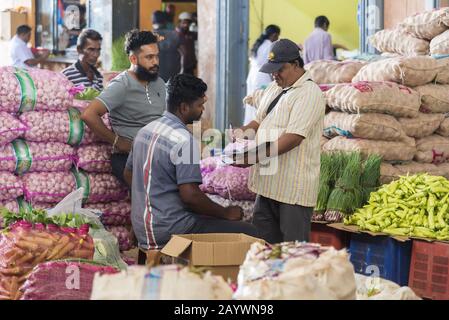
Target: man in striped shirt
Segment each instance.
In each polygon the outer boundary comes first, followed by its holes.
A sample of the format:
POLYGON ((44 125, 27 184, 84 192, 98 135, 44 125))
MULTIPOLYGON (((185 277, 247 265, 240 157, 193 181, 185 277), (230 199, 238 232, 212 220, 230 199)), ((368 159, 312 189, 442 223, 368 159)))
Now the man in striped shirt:
POLYGON ((97 31, 90 29, 86 29, 81 32, 78 39, 77 48, 79 55, 79 59, 76 63, 65 69, 61 72, 75 85, 84 85, 85 88, 92 88, 102 92, 103 88, 103 77, 99 71, 97 70, 95 66, 101 53, 101 48, 102 36, 97 31))
POLYGON ((298 46, 290 40, 284 39, 274 43, 267 63, 261 68, 261 72, 271 73, 275 80, 266 89, 257 91, 244 100, 257 108, 256 120, 232 134, 243 137, 255 138, 258 146, 272 145, 268 148, 258 148, 235 158, 243 166, 252 165, 249 181, 249 188, 257 194, 253 223, 258 229, 260 237, 271 243, 278 243, 284 241, 308 241, 311 225, 311 218, 317 201, 320 170, 320 138, 324 126, 325 102, 321 89, 311 80, 310 74, 303 69, 304 64, 298 46))

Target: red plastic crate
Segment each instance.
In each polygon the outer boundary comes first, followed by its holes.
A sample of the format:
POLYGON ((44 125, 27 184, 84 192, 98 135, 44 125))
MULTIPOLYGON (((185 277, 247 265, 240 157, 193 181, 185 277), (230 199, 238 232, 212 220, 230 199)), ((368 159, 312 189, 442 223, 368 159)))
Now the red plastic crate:
POLYGON ((324 246, 331 246, 339 250, 343 249, 348 247, 349 239, 348 235, 346 232, 332 228, 324 224, 312 223, 310 238, 310 243, 316 243, 320 244, 324 246))
POLYGON ((438 242, 429 243, 429 242, 413 240, 413 242, 409 281, 409 287, 413 289, 415 293, 423 298, 426 298, 436 300, 449 300, 449 244, 438 242))

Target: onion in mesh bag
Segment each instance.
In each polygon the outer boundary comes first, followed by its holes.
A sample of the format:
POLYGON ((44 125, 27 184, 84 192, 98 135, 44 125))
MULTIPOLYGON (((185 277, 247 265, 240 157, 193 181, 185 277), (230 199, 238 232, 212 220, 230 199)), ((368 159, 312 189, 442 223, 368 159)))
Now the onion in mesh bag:
POLYGON ((0 111, 13 113, 29 111, 47 110, 56 111, 68 109, 72 105, 73 99, 69 91, 74 85, 61 73, 35 68, 26 69, 26 71, 11 67, 0 67, 0 111))
POLYGON ((83 146, 78 149, 77 153, 78 157, 77 162, 77 166, 82 169, 88 172, 107 173, 111 173, 112 169, 111 164, 111 160, 112 148, 110 145, 102 144, 94 145, 83 146))
POLYGON ((221 196, 208 194, 207 196, 214 202, 224 207, 235 206, 237 206, 243 209, 243 214, 244 212, 243 219, 241 220, 248 222, 252 222, 253 216, 254 216, 254 212, 255 202, 253 201, 236 201, 223 198, 221 196))
POLYGON ((12 143, 0 148, 0 170, 22 174, 28 172, 47 172, 68 171, 72 166, 75 155, 74 149, 68 145, 60 143, 35 143, 31 142, 27 143, 22 140, 17 140, 12 143))
POLYGON ((23 186, 22 182, 18 177, 11 173, 5 172, 0 172, 0 201, 5 200, 13 200, 23 195, 23 186))
POLYGON ((0 147, 7 144, 21 136, 27 131, 27 127, 19 120, 12 115, 6 112, 0 112, 0 147))
POLYGON ((249 172, 249 168, 241 168, 230 166, 220 168, 210 174, 207 178, 211 179, 211 183, 213 188, 215 192, 222 197, 227 199, 240 200, 255 200, 256 195, 249 190, 248 185, 249 172))
MULTIPOLYGON (((29 141, 40 142, 57 142, 66 143, 71 145, 88 144, 102 141, 97 137, 96 137, 80 118, 80 112, 73 108, 68 109, 70 110, 58 112, 28 112, 21 115, 20 120, 28 127, 28 131, 24 135, 25 139, 29 141)), ((111 129, 108 116, 106 113, 102 118, 104 124, 110 129, 111 129)))
POLYGON ((131 203, 128 201, 121 201, 119 202, 102 203, 92 204, 87 204, 84 206, 85 208, 98 210, 102 212, 100 219, 103 224, 107 226, 122 226, 131 224, 131 203))
POLYGON ((109 232, 110 232, 117 238, 119 245, 120 251, 127 251, 133 249, 135 246, 134 239, 132 234, 126 227, 120 226, 110 226, 106 228, 109 232))

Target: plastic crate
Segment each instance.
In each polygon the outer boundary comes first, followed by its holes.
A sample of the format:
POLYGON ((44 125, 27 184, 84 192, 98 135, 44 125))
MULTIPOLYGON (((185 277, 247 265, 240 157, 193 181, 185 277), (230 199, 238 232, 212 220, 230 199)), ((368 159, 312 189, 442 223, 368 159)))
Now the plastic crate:
POLYGON ((424 298, 439 300, 449 300, 449 244, 438 242, 429 243, 429 242, 413 240, 411 263, 410 272, 409 286, 414 290, 416 294, 424 298))
POLYGON ((324 246, 331 246, 339 250, 343 249, 348 247, 349 241, 349 237, 348 233, 343 231, 332 228, 324 224, 312 223, 311 231, 310 236, 310 243, 316 243, 320 244, 324 246))
POLYGON ((350 259, 353 264, 356 273, 372 276, 377 276, 394 282, 401 286, 407 286, 409 278, 409 274, 411 257, 412 241, 400 242, 389 237, 385 236, 373 236, 366 234, 352 234, 350 241, 350 259))

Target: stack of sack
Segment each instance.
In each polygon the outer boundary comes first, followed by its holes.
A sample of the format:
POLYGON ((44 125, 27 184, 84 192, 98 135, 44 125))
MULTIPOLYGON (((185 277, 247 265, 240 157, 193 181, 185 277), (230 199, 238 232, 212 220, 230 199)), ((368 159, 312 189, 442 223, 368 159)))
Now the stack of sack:
MULTIPOLYGON (((7 67, 0 69, 0 121, 2 125, 0 131, 0 206, 4 206, 14 212, 31 208, 51 208, 70 193, 80 187, 85 189, 84 202, 86 207, 102 210, 104 224, 111 227, 116 234, 122 236, 126 233, 132 239, 129 231, 115 230, 116 228, 130 225, 130 204, 127 189, 111 173, 111 147, 99 141, 80 118, 81 110, 74 107, 73 86, 62 74, 40 69, 23 70, 7 67)), ((110 127, 107 116, 102 120, 110 127)), ((125 249, 129 249, 129 244, 125 249)))
MULTIPOLYGON (((238 206, 242 208, 244 212, 243 220, 251 223, 252 220, 256 195, 248 189, 248 183, 250 168, 241 168, 228 165, 224 163, 221 156, 204 158, 200 163, 203 182, 200 188, 211 200, 225 207, 232 206, 238 206)), ((229 144, 223 152, 230 153, 241 150, 246 146, 242 143, 229 144)))
POLYGON ((401 175, 429 172, 434 175, 449 177, 449 121, 447 117, 449 113, 449 59, 438 59, 449 55, 449 46, 443 44, 437 52, 435 43, 445 37, 449 37, 449 8, 423 13, 408 18, 394 30, 383 30, 375 34, 369 41, 382 53, 395 54, 397 56, 370 63, 362 67, 349 83, 341 83, 333 86, 324 93, 328 104, 332 111, 326 115, 324 135, 329 141, 324 141, 322 146, 323 152, 346 151, 360 151, 363 155, 376 154, 382 155, 384 162, 381 169, 381 183, 387 183, 401 175))

